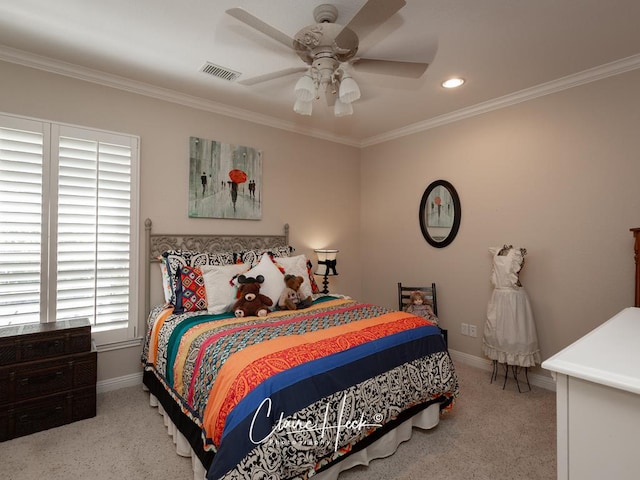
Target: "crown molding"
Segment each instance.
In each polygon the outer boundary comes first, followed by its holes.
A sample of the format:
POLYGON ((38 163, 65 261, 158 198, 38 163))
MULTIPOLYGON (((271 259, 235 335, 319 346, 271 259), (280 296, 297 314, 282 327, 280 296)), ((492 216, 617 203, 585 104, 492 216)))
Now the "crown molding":
POLYGON ((141 95, 262 125, 345 145, 362 148, 385 142, 445 125, 544 96, 640 68, 640 54, 622 59, 539 85, 413 124, 359 141, 352 138, 331 134, 321 130, 301 128, 293 123, 280 120, 273 117, 230 106, 209 100, 100 71, 56 60, 0 45, 0 60, 25 66, 141 95))
POLYGON ((381 143, 455 122, 468 118, 528 101, 540 97, 623 73, 640 68, 640 54, 638 54, 555 80, 465 108, 427 120, 419 122, 379 135, 367 138, 360 143, 361 148, 381 143))
POLYGON ((293 123, 280 120, 273 117, 230 106, 199 97, 186 94, 172 90, 133 80, 123 77, 61 61, 0 45, 0 60, 65 76, 161 100, 266 126, 350 146, 359 147, 360 143, 350 138, 331 134, 320 130, 301 128, 293 123))

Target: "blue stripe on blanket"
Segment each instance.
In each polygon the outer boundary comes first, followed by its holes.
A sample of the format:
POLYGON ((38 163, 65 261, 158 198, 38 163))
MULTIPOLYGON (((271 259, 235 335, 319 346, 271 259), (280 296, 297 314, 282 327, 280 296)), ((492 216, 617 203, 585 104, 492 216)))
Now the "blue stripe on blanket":
POLYGON ((425 326, 381 338, 335 354, 306 363, 280 373, 266 380, 249 393, 234 409, 228 416, 220 447, 214 458, 208 478, 219 478, 241 461, 256 445, 249 437, 250 430, 254 439, 265 438, 276 425, 281 413, 284 418, 336 392, 341 391, 400 365, 447 349, 437 326, 425 326), (271 416, 255 414, 266 398, 270 398, 272 407, 271 416))

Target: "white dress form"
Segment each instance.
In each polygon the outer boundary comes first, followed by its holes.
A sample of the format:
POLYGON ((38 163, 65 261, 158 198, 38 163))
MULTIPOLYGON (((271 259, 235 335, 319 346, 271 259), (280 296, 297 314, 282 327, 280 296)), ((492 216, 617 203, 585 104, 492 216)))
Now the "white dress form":
POLYGON ((520 284, 518 274, 524 263, 525 249, 505 245, 504 247, 495 247, 488 249, 493 256, 493 266, 491 279, 494 289, 488 305, 486 322, 483 337, 483 351, 485 355, 496 362, 517 367, 531 367, 541 362, 540 353, 534 319, 528 297, 524 289, 520 284))

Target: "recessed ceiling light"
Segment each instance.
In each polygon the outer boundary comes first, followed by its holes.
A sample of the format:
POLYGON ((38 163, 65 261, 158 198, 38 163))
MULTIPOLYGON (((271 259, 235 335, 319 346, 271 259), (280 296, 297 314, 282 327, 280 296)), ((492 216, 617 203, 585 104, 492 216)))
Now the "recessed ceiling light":
POLYGON ((460 86, 465 83, 465 80, 461 78, 452 78, 443 82, 442 85, 445 88, 456 88, 460 86))

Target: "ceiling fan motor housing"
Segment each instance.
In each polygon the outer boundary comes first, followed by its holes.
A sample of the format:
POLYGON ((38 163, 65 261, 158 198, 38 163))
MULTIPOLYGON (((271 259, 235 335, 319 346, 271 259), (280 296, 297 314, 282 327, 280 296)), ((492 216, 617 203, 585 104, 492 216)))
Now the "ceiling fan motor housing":
POLYGON ((293 46, 299 57, 306 63, 311 65, 313 62, 317 53, 322 52, 331 52, 339 62, 344 62, 354 57, 358 50, 358 37, 351 29, 335 23, 319 23, 305 27, 296 33, 293 46), (341 44, 337 45, 335 40, 339 33, 340 35, 341 44))

